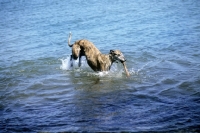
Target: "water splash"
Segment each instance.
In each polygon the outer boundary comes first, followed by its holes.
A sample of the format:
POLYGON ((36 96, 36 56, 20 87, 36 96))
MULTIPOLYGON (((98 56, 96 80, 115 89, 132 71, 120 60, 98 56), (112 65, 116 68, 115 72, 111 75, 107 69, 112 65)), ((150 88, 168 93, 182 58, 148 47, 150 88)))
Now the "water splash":
MULTIPOLYGON (((124 76, 125 75, 126 75, 124 71, 124 69, 120 63, 113 63, 113 65, 111 67, 110 71, 96 72, 93 71, 88 65, 85 57, 82 57, 81 64, 82 64, 80 68, 78 65, 78 59, 76 60, 70 61, 70 56, 66 56, 68 57, 64 59, 59 59, 61 62, 62 63, 60 67, 61 70, 67 70, 76 72, 80 73, 84 73, 88 76, 92 76, 105 77, 115 77, 119 78, 124 76), (73 64, 73 66, 70 65, 73 64)), ((130 74, 135 74, 135 71, 132 69, 131 68, 130 74)))
MULTIPOLYGON (((78 59, 76 60, 74 60, 70 61, 70 56, 66 56, 68 57, 65 59, 59 59, 62 63, 60 67, 61 70, 70 70, 79 69, 78 63, 78 59)), ((81 68, 87 68, 87 64, 85 59, 83 56, 81 62, 82 63, 81 68)))
POLYGON ((138 75, 140 71, 141 73, 142 69, 143 71, 145 67, 149 65, 152 61, 148 62, 145 64, 140 68, 136 71, 133 71, 135 72, 133 73, 138 75))
POLYGON ((59 59, 62 63, 60 67, 61 70, 70 70, 71 66, 70 68, 70 57, 65 58, 67 59, 59 59))
MULTIPOLYGON (((70 56, 68 56, 65 58, 60 60, 62 64, 61 63, 60 69, 66 71, 66 70, 69 71, 73 72, 77 74, 82 74, 80 75, 90 77, 94 77, 105 78, 103 77, 110 78, 122 78, 126 77, 126 74, 123 67, 121 63, 113 63, 113 65, 111 67, 110 71, 96 72, 93 71, 88 65, 85 57, 82 57, 82 61, 81 59, 82 64, 80 68, 78 65, 78 59, 76 60, 70 61, 70 56), (73 67, 70 65, 73 64, 73 67)), ((142 65, 137 69, 133 68, 134 67, 129 67, 128 70, 130 75, 129 80, 130 78, 132 79, 140 81, 146 81, 150 77, 152 76, 147 76, 147 74, 146 73, 148 68, 153 64, 150 63, 155 63, 152 61, 150 61, 142 65)))

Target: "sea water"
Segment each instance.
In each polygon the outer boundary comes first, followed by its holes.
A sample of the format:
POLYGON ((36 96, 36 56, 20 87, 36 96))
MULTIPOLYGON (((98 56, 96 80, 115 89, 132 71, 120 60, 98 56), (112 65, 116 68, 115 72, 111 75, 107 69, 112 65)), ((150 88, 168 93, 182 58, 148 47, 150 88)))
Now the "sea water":
POLYGON ((47 1, 43 0, 26 1, 22 0, 15 1, 11 0, 0 0, 0 55, 0 132, 47 132, 88 131, 92 132, 99 131, 114 131, 118 132, 125 131, 140 132, 144 131, 191 132, 199 131, 200 119, 200 0, 171 0, 165 1, 155 0, 131 1, 118 0, 114 1, 102 0, 101 1, 91 0, 64 1, 60 0, 55 1, 51 0, 47 1), (73 61, 73 68, 70 61, 71 49, 67 43, 68 35, 71 30, 72 34, 71 44, 80 39, 86 39, 94 43, 97 48, 104 54, 108 54, 111 49, 118 49, 122 51, 126 59, 127 67, 131 76, 127 78, 121 63, 114 63, 109 72, 95 72, 88 66, 85 58, 82 59, 82 66, 78 68, 78 60, 73 61))

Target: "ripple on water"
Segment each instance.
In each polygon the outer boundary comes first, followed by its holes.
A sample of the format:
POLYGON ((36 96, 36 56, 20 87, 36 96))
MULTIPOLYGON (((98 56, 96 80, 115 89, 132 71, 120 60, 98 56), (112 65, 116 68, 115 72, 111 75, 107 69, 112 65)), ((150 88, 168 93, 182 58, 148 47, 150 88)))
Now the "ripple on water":
POLYGON ((144 132, 157 132, 161 131, 168 132, 186 132, 199 131, 200 115, 200 95, 199 88, 200 84, 199 71, 200 66, 199 39, 199 34, 200 30, 199 23, 199 0, 189 0, 169 1, 165 2, 156 0, 151 1, 147 0, 143 1, 125 2, 122 0, 113 1, 101 0, 93 2, 89 0, 73 1, 43 1, 39 0, 31 1, 25 1, 1 0, 0 5, 0 16, 2 17, 0 23, 0 42, 1 46, 0 53, 0 115, 0 130, 3 129, 3 132, 49 132, 86 131, 93 132, 97 131, 119 132, 123 131, 144 132), (108 53, 110 49, 118 49, 122 50, 127 60, 127 67, 132 75, 127 79, 121 64, 113 64, 111 71, 96 73, 88 66, 84 57, 80 69, 76 60, 72 69, 70 59, 71 49, 67 45, 67 39, 70 29, 73 34, 72 43, 76 40, 84 38, 91 41, 104 53, 108 53))
POLYGON ((163 84, 172 85, 179 83, 179 81, 175 79, 170 78, 166 78, 162 80, 162 82, 163 84))

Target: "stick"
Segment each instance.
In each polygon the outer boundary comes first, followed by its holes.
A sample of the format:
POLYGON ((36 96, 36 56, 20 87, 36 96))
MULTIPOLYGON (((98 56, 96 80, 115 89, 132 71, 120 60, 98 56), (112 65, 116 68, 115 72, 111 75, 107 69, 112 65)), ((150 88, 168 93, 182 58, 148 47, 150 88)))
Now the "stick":
POLYGON ((131 76, 130 75, 126 66, 125 62, 121 63, 123 64, 127 77, 131 76))

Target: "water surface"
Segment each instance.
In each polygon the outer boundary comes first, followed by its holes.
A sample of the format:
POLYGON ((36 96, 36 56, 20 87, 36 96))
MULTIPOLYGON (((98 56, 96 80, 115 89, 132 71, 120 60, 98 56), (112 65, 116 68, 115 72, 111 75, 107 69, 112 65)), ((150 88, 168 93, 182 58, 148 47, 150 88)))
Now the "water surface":
POLYGON ((1 47, 0 52, 0 130, 3 132, 47 132, 82 131, 130 131, 135 132, 148 131, 173 131, 177 132, 182 131, 199 131, 200 121, 200 26, 200 0, 190 0, 162 1, 156 0, 130 1, 126 2, 121 0, 113 1, 108 1, 104 0, 98 1, 87 0, 69 1, 46 1, 42 0, 30 1, 23 1, 1 0, 0 5, 0 43, 1 47), (72 32, 72 42, 84 38, 93 42, 101 52, 106 54, 112 49, 120 49, 127 59, 126 63, 131 75, 127 79, 121 63, 113 65, 110 72, 95 73, 88 66, 84 59, 82 68, 77 67, 77 61, 74 68, 70 68, 69 57, 71 53, 71 49, 67 46, 67 38, 70 31, 72 32))

